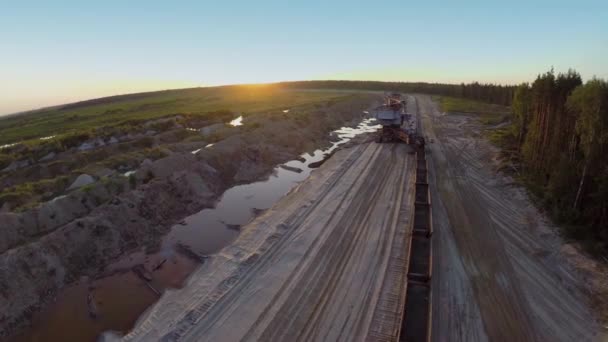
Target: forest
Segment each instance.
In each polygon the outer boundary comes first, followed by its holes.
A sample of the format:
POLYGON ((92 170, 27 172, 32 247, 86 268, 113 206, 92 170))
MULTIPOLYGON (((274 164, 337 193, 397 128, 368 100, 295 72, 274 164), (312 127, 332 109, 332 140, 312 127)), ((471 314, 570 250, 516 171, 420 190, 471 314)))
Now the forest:
POLYGON ((515 89, 512 103, 513 121, 509 133, 503 141, 506 145, 504 149, 519 161, 521 177, 555 221, 565 228, 566 234, 570 237, 583 240, 593 254, 605 254, 608 249, 608 158, 604 158, 608 148, 608 84, 605 80, 594 78, 583 83, 581 76, 574 70, 557 74, 552 70, 538 76, 534 82, 521 84, 515 89))
POLYGON ((393 82, 371 81, 337 81, 302 81, 279 83, 286 87, 298 89, 333 89, 366 90, 391 91, 409 93, 422 93, 427 94, 457 97, 503 105, 510 105, 514 95, 515 86, 506 85, 484 84, 476 82, 467 84, 463 83, 459 84, 428 83, 422 82, 393 82))

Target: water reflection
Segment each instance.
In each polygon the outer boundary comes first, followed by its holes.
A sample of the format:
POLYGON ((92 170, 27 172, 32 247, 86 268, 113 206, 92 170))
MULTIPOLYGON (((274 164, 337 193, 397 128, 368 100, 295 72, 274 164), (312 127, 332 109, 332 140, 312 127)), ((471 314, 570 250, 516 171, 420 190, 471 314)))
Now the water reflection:
POLYGON ((235 127, 240 126, 244 123, 242 123, 243 119, 243 117, 242 115, 237 118, 231 121, 230 121, 229 125, 233 126, 235 127))
POLYGON ((158 295, 155 291, 162 291, 167 288, 179 288, 187 277, 199 264, 177 253, 167 256, 161 254, 147 255, 142 251, 124 258, 106 269, 109 275, 93 280, 83 279, 62 290, 48 307, 33 316, 32 328, 10 339, 14 342, 49 341, 95 341, 102 332, 108 330, 124 333, 130 330, 141 313, 158 299, 158 295), (146 282, 128 269, 139 264, 150 272, 151 280, 146 282))
POLYGON ((310 164, 316 164, 324 159, 338 147, 358 135, 364 133, 374 132, 381 126, 373 124, 373 119, 366 119, 356 128, 344 127, 333 132, 340 139, 332 144, 330 148, 323 150, 316 150, 313 154, 305 153, 298 159, 290 161, 276 168, 268 180, 233 187, 225 192, 215 208, 205 209, 188 217, 181 223, 172 227, 171 231, 163 240, 163 250, 172 250, 176 244, 185 244, 198 254, 207 255, 215 253, 233 241, 239 235, 239 227, 246 224, 254 218, 256 214, 271 207, 300 182, 306 179, 312 170, 310 164))
POLYGON ((0 145, 0 149, 4 149, 12 147, 17 145, 19 143, 9 143, 11 144, 0 145))

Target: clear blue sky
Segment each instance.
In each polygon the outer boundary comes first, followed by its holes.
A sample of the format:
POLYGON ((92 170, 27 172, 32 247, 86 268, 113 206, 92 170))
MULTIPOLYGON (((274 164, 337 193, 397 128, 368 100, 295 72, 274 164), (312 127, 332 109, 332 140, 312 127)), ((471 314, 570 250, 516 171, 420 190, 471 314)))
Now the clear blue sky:
POLYGON ((210 85, 312 79, 358 79, 451 82, 473 81, 511 83, 532 80, 536 74, 554 66, 557 71, 575 68, 587 79, 593 76, 608 78, 608 1, 438 1, 158 1, 0 1, 0 114, 108 95, 160 89, 210 85))

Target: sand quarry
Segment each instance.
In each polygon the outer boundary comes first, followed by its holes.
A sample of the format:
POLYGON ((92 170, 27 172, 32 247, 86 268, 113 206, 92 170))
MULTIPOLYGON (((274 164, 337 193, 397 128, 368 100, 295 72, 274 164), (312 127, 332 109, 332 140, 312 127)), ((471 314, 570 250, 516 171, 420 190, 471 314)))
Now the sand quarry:
MULTIPOLYGON (((332 151, 332 156, 314 170, 307 170, 285 196, 281 196, 270 208, 258 211, 246 224, 234 226, 235 232, 225 245, 210 254, 190 250, 201 261, 180 289, 167 288, 152 306, 143 313, 127 333, 107 331, 101 337, 107 341, 175 341, 284 341, 288 340, 321 341, 396 340, 400 336, 405 303, 404 290, 408 282, 406 268, 414 199, 416 160, 412 148, 404 144, 376 144, 370 135, 365 134, 332 151)), ((407 111, 419 117, 426 138, 433 225, 433 263, 431 319, 432 341, 603 341, 606 337, 606 328, 602 321, 602 313, 606 306, 606 268, 563 241, 556 230, 532 204, 525 191, 509 177, 497 171, 498 151, 483 138, 481 125, 474 117, 441 113, 429 96, 409 95, 407 111)), ((226 159, 208 154, 205 165, 189 161, 202 159, 195 155, 178 156, 151 170, 179 185, 175 171, 169 165, 183 165, 184 189, 195 188, 208 190, 186 196, 195 200, 191 208, 178 217, 167 214, 162 227, 170 226, 216 201, 227 187, 225 177, 217 172, 224 166, 233 178, 242 179, 242 183, 267 176, 275 166, 297 156, 297 150, 285 152, 280 159, 257 149, 236 168, 225 167, 226 159), (208 182, 217 178, 218 189, 208 182), (268 161, 258 170, 259 160, 268 161)), ((153 222, 160 222, 158 210, 166 212, 162 207, 145 208, 153 222)), ((172 203, 171 192, 159 186, 158 192, 165 201, 172 203)), ((304 171, 288 163, 281 169, 298 174, 304 171)), ((163 228, 158 234, 166 234, 169 229, 163 228)), ((361 116, 349 120, 361 122, 361 116)))
MULTIPOLYGON (((133 331, 120 339, 141 341, 150 340, 313 340, 317 341, 392 340, 398 338, 404 299, 387 310, 386 297, 404 287, 407 282, 403 268, 392 269, 407 253, 413 197, 415 160, 407 145, 366 142, 339 151, 271 209, 245 226, 236 241, 215 255, 192 275, 184 289, 166 292, 158 303, 141 317, 133 331)), ((580 261, 584 256, 565 245, 554 229, 531 204, 524 191, 508 177, 496 172, 495 149, 479 135, 480 126, 473 117, 442 114, 428 96, 411 96, 407 108, 418 113, 428 140, 431 193, 433 198, 434 248, 432 290, 432 339, 436 341, 546 341, 603 340, 605 332, 589 294, 601 291, 602 266, 594 263, 593 275, 580 261), (592 277, 596 282, 584 281, 592 277)), ((106 334, 108 340, 119 339, 117 335, 106 334)))

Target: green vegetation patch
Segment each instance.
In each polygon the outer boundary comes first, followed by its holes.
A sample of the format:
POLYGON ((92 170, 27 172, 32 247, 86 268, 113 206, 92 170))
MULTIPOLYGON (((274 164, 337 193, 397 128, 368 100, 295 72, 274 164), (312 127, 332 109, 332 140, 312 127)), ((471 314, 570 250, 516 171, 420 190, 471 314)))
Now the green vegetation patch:
POLYGON ((482 122, 489 125, 498 124, 509 119, 511 115, 511 110, 509 106, 488 103, 484 102, 461 98, 442 96, 436 98, 440 104, 442 111, 448 113, 475 114, 479 116, 482 122))
POLYGON ((0 193, 0 206, 4 205, 4 203, 8 203, 13 208, 18 208, 26 206, 32 206, 36 204, 41 200, 48 200, 60 193, 67 187, 70 179, 66 176, 61 176, 51 179, 43 179, 33 182, 24 183, 4 189, 0 193))
POLYGON ((185 89, 119 96, 104 98, 35 111, 0 119, 0 145, 30 140, 53 135, 62 135, 60 143, 69 146, 77 142, 92 129, 102 127, 129 127, 147 120, 164 117, 169 115, 184 114, 206 115, 213 112, 213 119, 222 120, 228 111, 253 113, 263 111, 284 109, 299 105, 313 103, 323 103, 336 100, 350 94, 343 91, 299 91, 276 85, 243 85, 234 86, 185 89))

